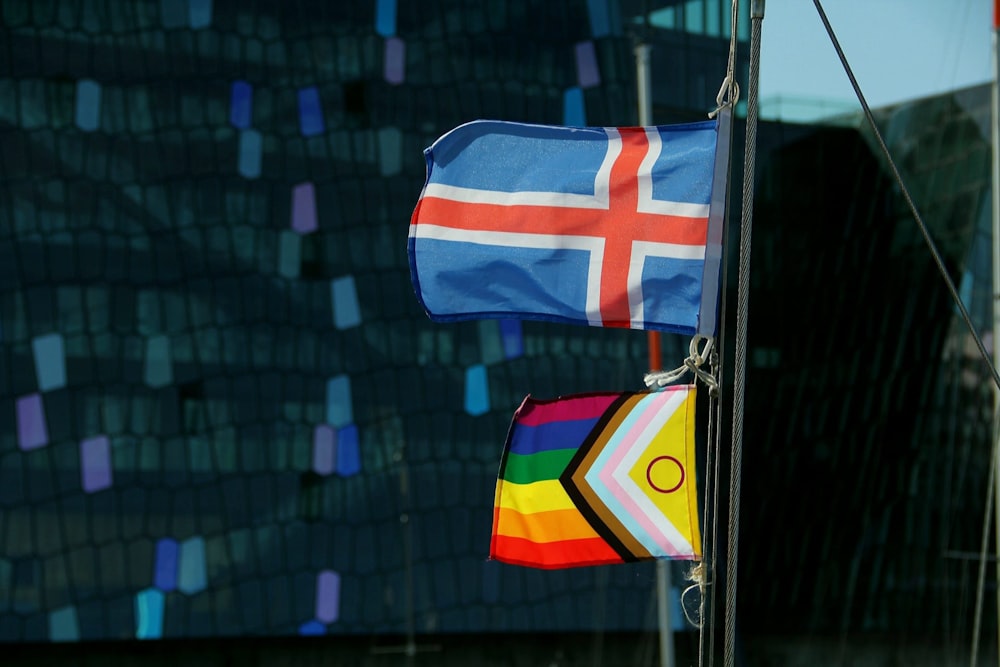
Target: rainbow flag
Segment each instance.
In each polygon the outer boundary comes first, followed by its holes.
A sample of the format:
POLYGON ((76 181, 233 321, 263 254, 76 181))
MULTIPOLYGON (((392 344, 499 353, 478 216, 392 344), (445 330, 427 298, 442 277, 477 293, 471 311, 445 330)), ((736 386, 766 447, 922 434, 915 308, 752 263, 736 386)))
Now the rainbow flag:
POLYGON ((547 569, 619 563, 661 558, 690 559, 701 557, 694 461, 695 385, 679 385, 656 392, 579 394, 545 401, 527 397, 515 413, 504 449, 496 489, 490 558, 508 563, 547 569))

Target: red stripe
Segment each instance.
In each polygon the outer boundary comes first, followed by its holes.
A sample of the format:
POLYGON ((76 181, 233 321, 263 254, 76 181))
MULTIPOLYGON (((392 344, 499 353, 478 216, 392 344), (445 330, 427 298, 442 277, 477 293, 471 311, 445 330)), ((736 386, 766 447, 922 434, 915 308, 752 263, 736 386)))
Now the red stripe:
POLYGON ((637 212, 633 209, 626 216, 614 210, 588 209, 519 205, 505 206, 493 204, 460 202, 433 197, 423 197, 419 201, 413 217, 414 224, 432 224, 462 230, 521 233, 551 235, 570 235, 609 238, 630 243, 635 240, 698 246, 705 246, 707 238, 707 217, 694 218, 637 212))
POLYGON ((609 406, 620 397, 621 393, 594 393, 577 395, 570 397, 545 400, 534 399, 529 394, 515 413, 514 417, 517 422, 529 426, 536 426, 552 422, 588 419, 596 419, 603 415, 609 406))
POLYGON ((491 558, 503 562, 511 564, 546 569, 558 569, 571 567, 616 564, 625 562, 602 538, 587 538, 540 544, 525 539, 494 534, 491 541, 491 558))

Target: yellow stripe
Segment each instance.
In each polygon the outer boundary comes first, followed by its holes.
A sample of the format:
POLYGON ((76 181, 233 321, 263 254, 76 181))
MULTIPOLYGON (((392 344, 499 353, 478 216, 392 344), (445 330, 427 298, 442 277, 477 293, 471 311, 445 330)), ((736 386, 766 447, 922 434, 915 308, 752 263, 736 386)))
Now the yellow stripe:
POLYGON ((546 543, 558 541, 599 537, 587 521, 576 509, 568 510, 557 510, 525 514, 514 510, 501 507, 498 513, 496 530, 497 534, 527 539, 535 543, 546 543))
POLYGON ((555 510, 575 509, 575 506, 558 480, 547 480, 525 484, 521 484, 500 480, 498 484, 497 505, 502 508, 512 509, 525 514, 555 510))

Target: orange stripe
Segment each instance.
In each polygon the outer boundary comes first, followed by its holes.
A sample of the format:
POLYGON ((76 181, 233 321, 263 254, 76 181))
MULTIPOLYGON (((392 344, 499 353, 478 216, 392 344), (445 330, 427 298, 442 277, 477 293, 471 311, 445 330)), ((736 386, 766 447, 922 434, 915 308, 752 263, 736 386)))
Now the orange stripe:
POLYGON ((532 513, 522 513, 512 509, 501 507, 495 516, 495 532, 503 536, 523 538, 538 543, 546 543, 566 540, 600 537, 577 509, 543 511, 532 513))
POLYGON ((583 566, 614 564, 623 563, 621 557, 600 538, 569 540, 544 544, 537 544, 524 539, 495 534, 491 546, 491 558, 510 564, 548 569, 556 569, 583 566))

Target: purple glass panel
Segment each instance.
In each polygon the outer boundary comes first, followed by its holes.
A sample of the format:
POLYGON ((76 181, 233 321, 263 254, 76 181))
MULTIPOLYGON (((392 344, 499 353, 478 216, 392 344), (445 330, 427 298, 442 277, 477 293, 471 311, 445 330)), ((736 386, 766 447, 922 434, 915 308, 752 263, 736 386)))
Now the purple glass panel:
POLYGON ((318 227, 315 198, 315 190, 313 182, 305 182, 297 185, 293 188, 291 210, 291 228, 302 235, 315 231, 318 227))
POLYGON ((325 570, 320 572, 317 579, 316 600, 316 618, 325 623, 331 623, 337 621, 339 617, 340 589, 340 576, 337 572, 330 570, 325 570))
POLYGON ((314 431, 313 454, 313 470, 320 475, 328 475, 334 472, 335 464, 335 456, 337 439, 335 430, 329 425, 322 424, 315 427, 314 431))
POLYGON ((507 359, 517 358, 523 355, 523 346, 522 325, 520 320, 511 320, 500 320, 499 324, 504 354, 507 359))
POLYGON ((45 446, 48 442, 48 436, 43 403, 41 395, 36 393, 18 399, 16 405, 17 431, 19 448, 23 451, 33 450, 45 446))
POLYGON ((168 592, 177 588, 177 579, 179 555, 179 546, 176 540, 169 538, 164 538, 157 541, 156 550, 153 586, 161 591, 168 592))
POLYGON ((337 474, 344 477, 355 475, 361 471, 361 462, 358 430, 356 424, 350 424, 338 430, 337 434, 336 461, 335 467, 337 474))
POLYGON ((391 37, 385 41, 384 56, 384 75, 387 82, 395 85, 403 83, 405 79, 405 55, 406 49, 405 42, 401 39, 397 37, 391 37))
POLYGON ((601 80, 596 55, 594 44, 592 41, 585 41, 576 44, 575 49, 576 66, 579 85, 582 88, 587 88, 599 85, 601 80))
POLYGON ((112 485, 112 473, 110 441, 106 435, 96 437, 83 440, 80 444, 80 454, 82 486, 85 492, 91 493, 108 488, 112 485))

